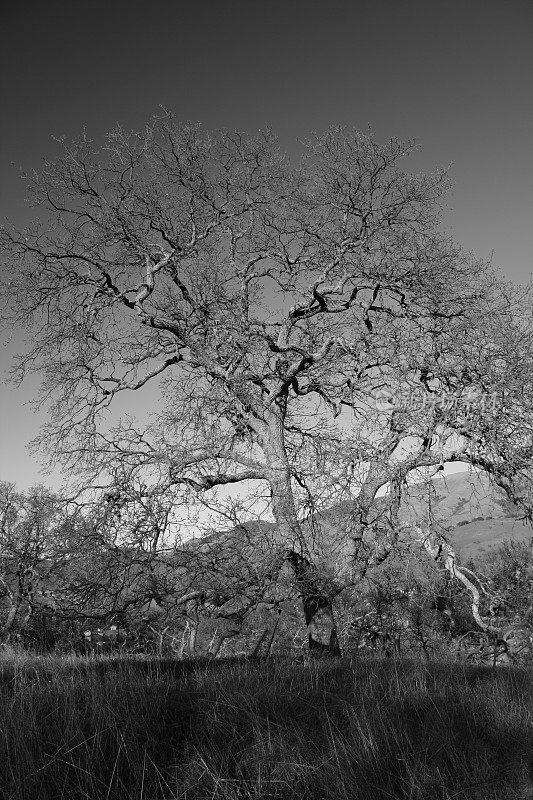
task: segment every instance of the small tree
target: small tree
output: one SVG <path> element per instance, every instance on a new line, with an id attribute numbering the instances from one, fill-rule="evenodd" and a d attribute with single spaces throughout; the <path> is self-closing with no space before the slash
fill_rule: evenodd
<path id="1" fill-rule="evenodd" d="M 10 278 L 5 289 L 13 320 L 32 324 L 32 344 L 18 362 L 18 377 L 37 369 L 43 377 L 43 394 L 53 401 L 42 441 L 57 460 L 82 471 L 86 482 L 119 469 L 190 503 L 202 498 L 212 508 L 220 486 L 267 487 L 268 507 L 278 530 L 276 569 L 289 565 L 302 602 L 312 653 L 339 654 L 332 599 L 347 585 L 360 579 L 367 567 L 384 560 L 395 545 L 403 483 L 409 473 L 451 460 L 488 460 L 482 430 L 461 405 L 465 390 L 473 382 L 483 398 L 491 391 L 475 373 L 480 325 L 490 332 L 513 320 L 505 294 L 481 263 L 462 253 L 439 229 L 439 204 L 447 187 L 446 175 L 409 175 L 400 167 L 414 145 L 393 139 L 383 145 L 353 130 L 337 128 L 305 142 L 302 162 L 291 167 L 269 131 L 250 138 L 235 132 L 211 134 L 164 116 L 134 135 L 117 128 L 99 148 L 86 138 L 62 145 L 62 156 L 27 177 L 32 203 L 43 215 L 25 233 L 4 228 L 2 240 Z M 351 503 L 342 523 L 343 543 L 333 575 L 319 568 L 321 547 L 328 547 L 319 523 L 306 530 L 301 518 L 342 499 Z M 123 422 L 110 429 L 104 414 L 127 392 L 141 392 L 151 385 L 163 389 L 163 405 L 151 424 Z M 385 505 L 376 508 L 376 492 L 387 483 L 392 487 Z M 445 391 L 457 401 L 452 409 L 432 402 Z M 493 425 L 494 415 L 483 409 L 482 419 Z"/>
<path id="2" fill-rule="evenodd" d="M 0 641 L 5 643 L 16 637 L 23 636 L 36 613 L 48 616 L 56 607 L 55 592 L 64 561 L 69 555 L 66 543 L 66 523 L 63 505 L 58 497 L 40 486 L 34 487 L 26 492 L 17 491 L 13 484 L 2 482 L 0 486 Z"/>

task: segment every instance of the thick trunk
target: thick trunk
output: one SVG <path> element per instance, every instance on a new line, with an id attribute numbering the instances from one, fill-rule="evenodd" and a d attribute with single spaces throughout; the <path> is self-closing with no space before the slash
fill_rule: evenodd
<path id="1" fill-rule="evenodd" d="M 333 613 L 332 601 L 328 597 L 325 607 L 317 606 L 316 603 L 304 604 L 304 610 L 308 632 L 308 640 L 310 655 L 314 657 L 332 657 L 337 658 L 342 656 L 337 633 L 337 629 Z"/>
<path id="2" fill-rule="evenodd" d="M 320 575 L 315 574 L 312 566 L 307 559 L 293 551 L 289 551 L 288 558 L 300 593 L 308 635 L 309 654 L 313 657 L 340 657 L 341 653 L 333 609 L 333 597 L 331 591 L 321 585 Z"/>
<path id="3" fill-rule="evenodd" d="M 305 543 L 297 513 L 291 482 L 290 470 L 284 449 L 281 429 L 278 437 L 271 435 L 270 442 L 272 449 L 267 455 L 269 464 L 272 505 L 273 514 L 286 549 L 288 562 L 292 569 L 300 595 L 308 633 L 309 651 L 311 656 L 339 657 L 341 653 L 339 645 L 333 610 L 333 595 L 323 584 L 322 577 L 313 568 L 309 561 L 299 553 L 305 550 Z"/>

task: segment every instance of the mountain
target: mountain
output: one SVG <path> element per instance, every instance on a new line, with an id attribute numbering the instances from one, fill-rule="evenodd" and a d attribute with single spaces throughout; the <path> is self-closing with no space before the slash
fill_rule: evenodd
<path id="1" fill-rule="evenodd" d="M 528 541 L 533 535 L 533 530 L 529 524 L 525 525 L 517 516 L 516 509 L 500 488 L 492 485 L 487 475 L 483 473 L 465 471 L 444 477 L 440 475 L 432 480 L 431 504 L 434 518 L 448 529 L 451 541 L 462 561 L 485 554 L 489 549 L 497 548 L 505 541 Z M 411 513 L 415 518 L 422 519 L 427 515 L 428 491 L 426 485 L 411 487 L 409 500 L 404 510 L 404 514 Z"/>
<path id="2" fill-rule="evenodd" d="M 430 493 L 426 484 L 411 485 L 402 502 L 399 519 L 423 523 L 427 518 L 429 494 L 434 519 L 444 527 L 462 563 L 466 563 L 471 557 L 475 560 L 506 541 L 527 541 L 533 537 L 533 529 L 518 519 L 516 510 L 503 491 L 492 484 L 484 473 L 463 471 L 446 476 L 440 474 L 432 480 Z M 200 563 L 205 560 L 208 572 L 213 557 L 219 566 L 223 564 L 234 576 L 272 562 L 272 554 L 282 544 L 275 524 L 271 522 L 251 521 L 228 530 L 217 532 L 198 540 L 191 540 L 182 550 L 190 558 L 194 552 Z M 346 531 L 353 504 L 347 501 L 318 512 L 303 524 L 303 532 L 310 550 L 318 561 L 328 561 L 336 570 L 345 564 L 350 550 L 349 536 Z M 376 504 L 377 511 L 383 502 L 378 498 Z M 405 545 L 410 541 L 406 535 Z"/>

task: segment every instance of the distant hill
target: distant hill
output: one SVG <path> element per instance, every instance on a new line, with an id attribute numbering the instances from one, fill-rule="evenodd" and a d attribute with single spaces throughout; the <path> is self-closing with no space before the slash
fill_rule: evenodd
<path id="1" fill-rule="evenodd" d="M 450 530 L 450 537 L 457 552 L 463 561 L 483 555 L 490 549 L 497 548 L 505 541 L 528 541 L 533 535 L 533 528 L 517 518 L 517 510 L 505 495 L 504 491 L 493 485 L 485 473 L 469 472 L 459 472 L 446 477 L 440 476 L 433 478 L 434 491 L 432 501 L 434 518 Z M 411 487 L 409 502 L 403 514 L 414 512 L 415 517 L 422 519 L 427 512 L 428 493 L 426 487 Z"/>
<path id="2" fill-rule="evenodd" d="M 505 541 L 527 541 L 533 537 L 533 528 L 519 520 L 517 509 L 508 499 L 504 491 L 493 485 L 485 473 L 464 471 L 445 476 L 440 474 L 432 480 L 431 500 L 433 516 L 446 529 L 456 551 L 463 562 L 483 555 L 490 549 L 499 547 Z M 345 502 L 315 515 L 315 521 L 322 530 L 321 545 L 326 544 L 333 558 L 341 558 L 346 548 L 346 544 L 339 535 L 350 512 L 350 504 Z M 428 488 L 425 483 L 410 486 L 402 501 L 399 519 L 423 522 L 427 518 L 428 502 Z M 379 509 L 380 501 L 379 497 L 375 505 Z M 405 542 L 410 540 L 406 535 Z"/>
<path id="3" fill-rule="evenodd" d="M 527 541 L 533 537 L 533 529 L 517 518 L 517 511 L 502 490 L 492 484 L 486 474 L 466 471 L 446 476 L 439 475 L 433 479 L 432 506 L 434 518 L 446 528 L 450 539 L 463 564 L 471 558 L 475 560 L 506 541 Z M 224 563 L 236 575 L 256 565 L 269 563 L 278 546 L 286 543 L 281 541 L 275 523 L 252 521 L 240 526 L 213 534 L 188 544 L 184 551 L 195 552 L 200 559 L 211 558 L 215 552 L 218 565 Z M 304 524 L 303 531 L 311 552 L 320 560 L 324 559 L 338 569 L 344 562 L 350 549 L 348 536 L 343 532 L 352 507 L 348 501 L 319 512 Z M 403 501 L 400 516 L 404 520 L 422 521 L 427 517 L 428 489 L 426 484 L 412 485 Z M 408 546 L 409 536 L 404 542 Z M 381 504 L 378 497 L 377 508 Z"/>

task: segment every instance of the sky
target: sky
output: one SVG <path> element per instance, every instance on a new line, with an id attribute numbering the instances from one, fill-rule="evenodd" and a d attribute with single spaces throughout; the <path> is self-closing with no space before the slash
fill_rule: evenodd
<path id="1" fill-rule="evenodd" d="M 491 260 L 507 277 L 520 282 L 531 279 L 533 245 L 533 47 L 533 0 L 314 0 L 195 2 L 96 0 L 90 3 L 28 0 L 3 11 L 0 64 L 0 217 L 22 226 L 30 219 L 19 170 L 35 168 L 58 152 L 53 136 L 76 137 L 84 128 L 96 140 L 118 122 L 127 128 L 140 128 L 162 106 L 172 110 L 179 120 L 199 121 L 208 128 L 236 128 L 253 131 L 270 125 L 290 152 L 298 139 L 334 124 L 352 125 L 385 140 L 392 136 L 417 139 L 422 148 L 412 165 L 418 171 L 449 165 L 454 184 L 445 223 L 461 246 Z M 26 447 L 44 419 L 26 403 L 37 395 L 37 381 L 32 379 L 18 389 L 3 384 L 19 339 L 5 328 L 0 331 L 0 480 L 11 480 L 23 489 L 38 481 L 57 485 L 58 475 L 43 476 Z"/>

